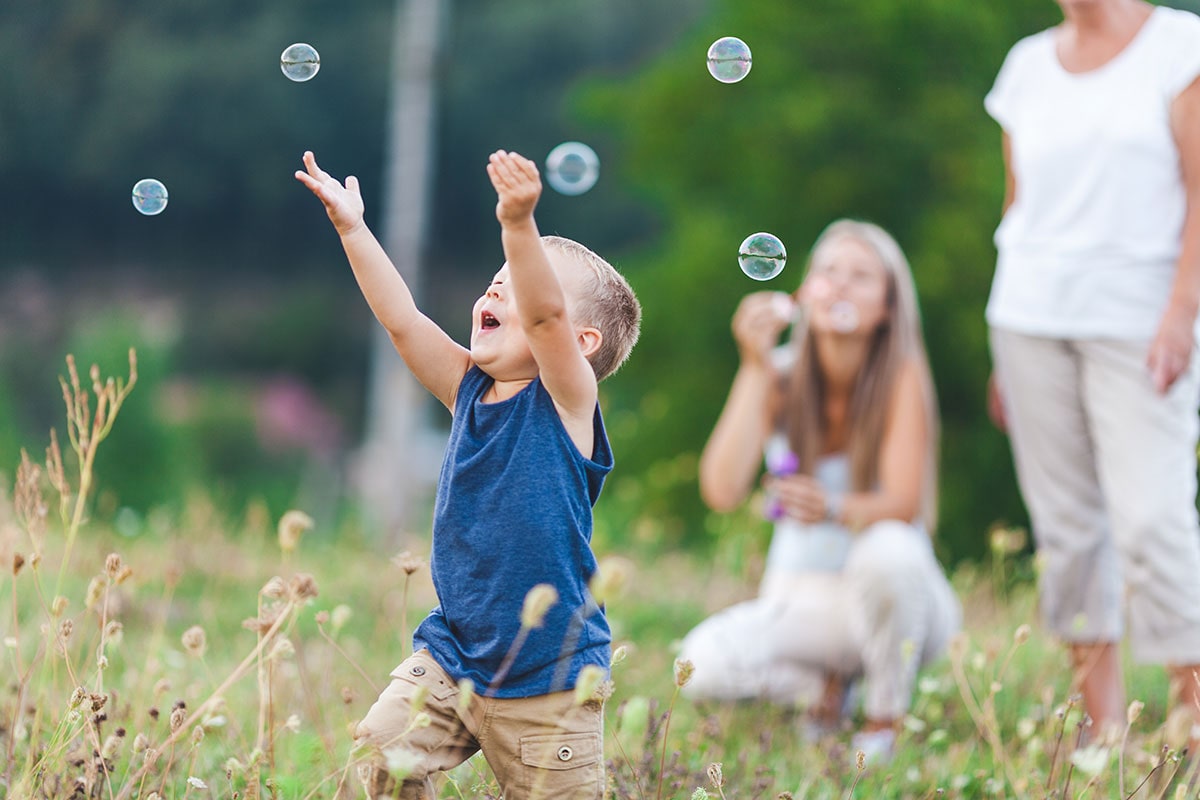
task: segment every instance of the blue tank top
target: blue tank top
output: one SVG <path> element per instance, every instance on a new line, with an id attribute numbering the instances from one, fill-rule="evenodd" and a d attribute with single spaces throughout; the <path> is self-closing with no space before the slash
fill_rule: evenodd
<path id="1" fill-rule="evenodd" d="M 593 458 L 585 458 L 570 438 L 540 377 L 509 399 L 494 403 L 481 402 L 493 379 L 473 365 L 459 386 L 448 444 L 439 479 L 434 510 L 431 573 L 439 604 L 414 632 L 414 648 L 424 647 L 455 680 L 470 678 L 481 695 L 489 689 L 520 630 L 520 617 L 526 593 L 539 582 L 554 585 L 560 599 L 547 613 L 542 627 L 531 630 L 493 696 L 528 697 L 572 688 L 582 667 L 589 664 L 609 668 L 611 635 L 606 618 L 591 598 L 586 585 L 597 567 L 591 547 L 592 507 L 614 462 L 598 405 L 594 417 Z"/>

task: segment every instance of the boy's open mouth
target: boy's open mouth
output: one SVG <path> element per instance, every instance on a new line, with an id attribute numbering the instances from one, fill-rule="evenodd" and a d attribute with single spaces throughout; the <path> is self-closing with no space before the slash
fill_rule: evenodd
<path id="1" fill-rule="evenodd" d="M 481 329 L 485 330 L 489 330 L 497 328 L 500 326 L 500 322 L 490 311 L 483 311 L 481 314 Z"/>

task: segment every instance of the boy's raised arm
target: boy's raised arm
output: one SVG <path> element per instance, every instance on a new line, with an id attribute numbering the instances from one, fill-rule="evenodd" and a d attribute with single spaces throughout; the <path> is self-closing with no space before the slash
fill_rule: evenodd
<path id="1" fill-rule="evenodd" d="M 321 200 L 338 233 L 359 286 L 375 316 L 388 333 L 396 349 L 419 382 L 452 411 L 458 386 L 471 364 L 469 351 L 450 338 L 441 328 L 418 309 L 407 285 L 363 219 L 364 206 L 357 179 L 348 175 L 344 185 L 318 167 L 312 152 L 307 151 L 303 158 L 306 169 L 295 173 L 295 177 Z"/>
<path id="2" fill-rule="evenodd" d="M 596 376 L 583 350 L 598 343 L 599 331 L 587 328 L 577 331 L 569 316 L 567 299 L 559 279 L 543 247 L 533 215 L 541 190 L 540 178 L 533 162 L 519 155 L 502 151 L 491 154 L 487 170 L 498 196 L 497 216 L 502 228 L 502 242 L 519 316 L 543 383 L 562 414 L 568 414 L 590 426 L 598 394 Z"/>

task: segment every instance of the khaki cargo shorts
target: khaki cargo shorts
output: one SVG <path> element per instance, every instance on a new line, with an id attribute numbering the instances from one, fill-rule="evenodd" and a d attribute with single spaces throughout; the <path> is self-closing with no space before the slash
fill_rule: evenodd
<path id="1" fill-rule="evenodd" d="M 393 795 L 398 782 L 400 798 L 433 800 L 436 796 L 431 776 L 457 766 L 481 750 L 508 800 L 531 798 L 593 800 L 601 797 L 604 783 L 602 706 L 597 702 L 576 705 L 573 690 L 526 698 L 490 698 L 481 696 L 484 690 L 465 699 L 456 683 L 423 648 L 393 669 L 391 680 L 355 731 L 356 745 L 367 749 L 372 766 L 367 788 L 370 796 Z M 428 715 L 428 725 L 413 723 L 421 711 Z"/>

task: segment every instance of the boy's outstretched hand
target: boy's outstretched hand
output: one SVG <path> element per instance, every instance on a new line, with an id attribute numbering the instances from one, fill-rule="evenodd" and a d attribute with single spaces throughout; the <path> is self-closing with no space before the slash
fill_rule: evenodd
<path id="1" fill-rule="evenodd" d="M 531 219 L 535 207 L 540 196 L 542 186 L 537 168 L 533 162 L 518 154 L 499 150 L 490 155 L 487 172 L 498 195 L 496 211 L 497 217 L 502 226 L 507 227 L 521 224 Z"/>
<path id="2" fill-rule="evenodd" d="M 307 171 L 296 170 L 295 177 L 315 194 L 324 205 L 328 215 L 340 235 L 345 236 L 363 224 L 364 204 L 356 176 L 347 176 L 344 186 L 336 179 L 319 168 L 311 151 L 306 151 L 302 157 Z"/>

